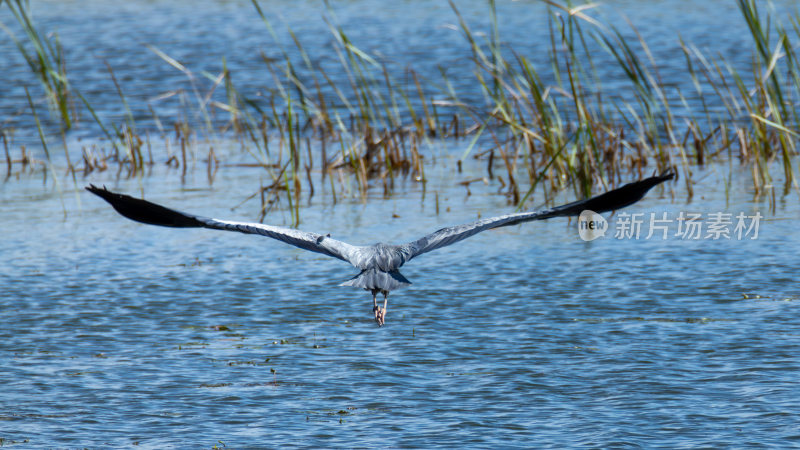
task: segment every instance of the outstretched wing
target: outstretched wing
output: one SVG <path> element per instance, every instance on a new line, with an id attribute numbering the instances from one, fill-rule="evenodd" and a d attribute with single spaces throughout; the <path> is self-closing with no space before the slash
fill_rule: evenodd
<path id="1" fill-rule="evenodd" d="M 416 256 L 460 241 L 485 230 L 532 221 L 564 216 L 576 216 L 586 209 L 599 213 L 623 208 L 640 200 L 653 187 L 674 177 L 674 173 L 668 170 L 658 175 L 640 181 L 627 184 L 619 188 L 591 198 L 540 211 L 518 213 L 483 219 L 470 223 L 441 229 L 420 239 L 401 246 L 402 251 L 406 256 L 406 261 Z"/>
<path id="2" fill-rule="evenodd" d="M 171 227 L 197 227 L 239 232 L 249 234 L 257 234 L 273 238 L 297 247 L 337 258 L 351 263 L 357 250 L 355 246 L 318 234 L 287 228 L 254 223 L 228 221 L 192 215 L 173 210 L 148 201 L 121 194 L 111 192 L 106 189 L 91 185 L 85 188 L 107 201 L 120 214 L 132 220 L 148 224 Z"/>

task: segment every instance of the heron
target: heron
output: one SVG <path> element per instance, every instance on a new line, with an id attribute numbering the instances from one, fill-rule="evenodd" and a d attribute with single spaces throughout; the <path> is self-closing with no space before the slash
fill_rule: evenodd
<path id="1" fill-rule="evenodd" d="M 374 320 L 380 327 L 386 323 L 388 293 L 412 284 L 398 271 L 405 263 L 425 253 L 450 245 L 487 230 L 556 217 L 576 216 L 585 210 L 599 213 L 617 210 L 638 202 L 654 186 L 673 178 L 674 172 L 670 169 L 658 175 L 643 179 L 590 198 L 543 210 L 508 214 L 479 220 L 470 223 L 443 228 L 411 242 L 400 245 L 381 243 L 365 246 L 353 245 L 331 238 L 329 234 L 319 234 L 291 228 L 263 224 L 223 220 L 180 212 L 148 201 L 117 193 L 92 185 L 85 188 L 106 201 L 122 216 L 141 223 L 168 227 L 187 228 L 205 228 L 261 235 L 275 239 L 302 249 L 320 253 L 349 263 L 360 271 L 356 276 L 340 284 L 370 291 L 372 295 Z M 377 297 L 380 293 L 383 297 L 383 306 L 379 308 Z"/>

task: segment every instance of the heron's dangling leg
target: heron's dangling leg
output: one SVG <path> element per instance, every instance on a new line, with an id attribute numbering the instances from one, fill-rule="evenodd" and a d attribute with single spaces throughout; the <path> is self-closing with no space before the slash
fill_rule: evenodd
<path id="1" fill-rule="evenodd" d="M 384 302 L 383 307 L 380 314 L 380 325 L 382 325 L 385 323 L 385 319 L 387 311 L 388 296 L 388 292 L 387 291 L 383 291 L 384 298 Z"/>
<path id="2" fill-rule="evenodd" d="M 375 320 L 380 326 L 381 322 L 379 318 L 380 316 L 380 310 L 377 304 L 377 302 L 376 297 L 379 291 L 380 290 L 374 289 L 372 290 L 373 298 L 373 310 L 375 318 Z"/>
<path id="3" fill-rule="evenodd" d="M 372 289 L 371 291 L 373 295 L 373 311 L 375 316 L 375 320 L 378 324 L 380 326 L 384 325 L 386 313 L 388 292 L 378 289 Z M 378 292 L 382 292 L 384 296 L 384 302 L 383 309 L 379 307 L 376 299 Z"/>

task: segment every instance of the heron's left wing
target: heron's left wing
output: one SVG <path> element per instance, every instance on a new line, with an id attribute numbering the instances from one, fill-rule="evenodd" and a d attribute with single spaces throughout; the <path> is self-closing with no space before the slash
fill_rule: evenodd
<path id="1" fill-rule="evenodd" d="M 126 195 L 113 192 L 91 185 L 86 189 L 107 201 L 120 214 L 132 220 L 148 224 L 178 228 L 198 227 L 230 231 L 267 236 L 300 248 L 334 257 L 352 263 L 357 252 L 357 247 L 331 238 L 327 236 L 293 229 L 256 223 L 236 222 L 198 216 L 173 210 L 151 202 Z"/>
<path id="2" fill-rule="evenodd" d="M 619 188 L 588 199 L 578 201 L 545 210 L 539 211 L 518 213 L 483 219 L 470 223 L 441 229 L 420 239 L 401 246 L 402 251 L 406 256 L 406 261 L 414 257 L 433 250 L 447 246 L 467 238 L 485 230 L 532 221 L 564 216 L 576 216 L 586 209 L 598 213 L 620 209 L 639 201 L 653 187 L 674 177 L 674 173 L 670 170 L 666 170 L 659 175 L 625 185 Z"/>

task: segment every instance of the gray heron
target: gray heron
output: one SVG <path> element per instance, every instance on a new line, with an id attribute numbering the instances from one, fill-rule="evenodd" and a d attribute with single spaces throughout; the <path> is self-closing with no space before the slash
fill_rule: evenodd
<path id="1" fill-rule="evenodd" d="M 486 230 L 555 217 L 578 216 L 584 209 L 598 213 L 617 210 L 637 202 L 653 187 L 675 176 L 670 169 L 658 175 L 631 183 L 591 198 L 539 211 L 516 213 L 482 219 L 466 224 L 443 228 L 414 241 L 401 245 L 393 245 L 382 243 L 366 246 L 355 246 L 324 235 L 271 225 L 214 219 L 176 211 L 154 203 L 90 185 L 86 189 L 104 199 L 120 214 L 132 220 L 147 224 L 171 227 L 207 228 L 267 236 L 300 248 L 340 259 L 356 267 L 361 273 L 340 285 L 364 289 L 372 293 L 374 319 L 381 327 L 385 322 L 389 292 L 411 284 L 399 271 L 400 267 L 417 256 L 450 245 Z M 383 294 L 383 308 L 378 307 L 377 294 Z"/>

